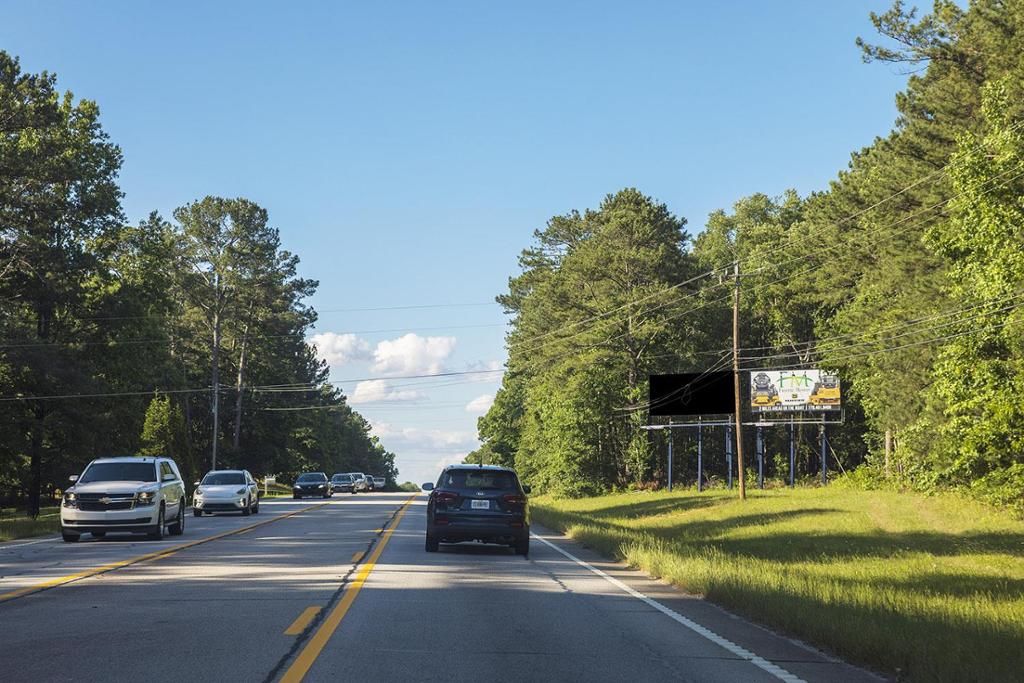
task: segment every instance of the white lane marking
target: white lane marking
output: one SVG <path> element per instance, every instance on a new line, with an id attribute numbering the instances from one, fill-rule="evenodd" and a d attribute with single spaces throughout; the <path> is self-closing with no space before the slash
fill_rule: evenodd
<path id="1" fill-rule="evenodd" d="M 536 534 L 531 533 L 532 537 L 540 541 L 574 562 L 606 580 L 630 595 L 640 600 L 679 623 L 739 657 L 751 663 L 779 679 L 788 683 L 805 683 L 802 679 L 784 669 L 723 637 L 703 626 L 665 606 L 659 602 L 637 591 L 626 584 L 584 561 Z"/>
<path id="2" fill-rule="evenodd" d="M 48 542 L 55 542 L 60 539 L 56 537 L 48 537 L 43 539 L 9 545 L 4 545 L 0 546 L 0 552 L 19 547 L 41 543 Z"/>

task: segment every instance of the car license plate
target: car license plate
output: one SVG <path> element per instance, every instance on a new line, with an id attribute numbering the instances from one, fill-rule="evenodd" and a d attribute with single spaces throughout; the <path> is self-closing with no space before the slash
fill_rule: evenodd
<path id="1" fill-rule="evenodd" d="M 479 500 L 475 499 L 471 501 L 471 509 L 490 509 L 490 500 Z"/>

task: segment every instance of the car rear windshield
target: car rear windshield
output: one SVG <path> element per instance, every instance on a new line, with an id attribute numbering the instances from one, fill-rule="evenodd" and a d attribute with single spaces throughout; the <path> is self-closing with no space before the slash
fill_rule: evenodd
<path id="1" fill-rule="evenodd" d="M 297 480 L 298 483 L 321 482 L 327 479 L 325 474 L 321 473 L 307 473 L 299 476 Z"/>
<path id="2" fill-rule="evenodd" d="M 152 482 L 157 481 L 155 463 L 133 462 L 109 462 L 107 463 L 95 463 L 90 465 L 78 481 L 82 483 L 114 481 L 129 481 Z"/>
<path id="3" fill-rule="evenodd" d="M 517 490 L 518 486 L 515 475 L 510 472 L 499 471 L 453 470 L 443 474 L 441 479 L 440 486 L 446 488 L 488 490 Z"/>
<path id="4" fill-rule="evenodd" d="M 344 474 L 340 474 L 332 476 L 332 481 L 337 482 L 351 482 L 352 478 L 350 475 Z"/>
<path id="5" fill-rule="evenodd" d="M 237 485 L 246 484 L 243 473 L 225 472 L 219 473 L 210 473 L 205 476 L 201 483 L 204 485 Z"/>

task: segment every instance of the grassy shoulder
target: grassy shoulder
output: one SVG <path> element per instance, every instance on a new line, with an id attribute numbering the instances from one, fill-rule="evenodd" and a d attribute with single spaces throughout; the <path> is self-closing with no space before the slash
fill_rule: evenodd
<path id="1" fill-rule="evenodd" d="M 42 508 L 40 516 L 34 519 L 12 509 L 0 509 L 0 541 L 8 541 L 36 536 L 54 534 L 59 531 L 59 508 Z"/>
<path id="2" fill-rule="evenodd" d="M 632 493 L 576 500 L 540 497 L 530 500 L 535 519 L 594 548 L 749 617 L 829 649 L 850 660 L 895 673 L 906 680 L 1014 680 L 1024 671 L 1024 522 L 961 498 L 832 488 L 753 491 L 744 503 L 729 491 Z"/>

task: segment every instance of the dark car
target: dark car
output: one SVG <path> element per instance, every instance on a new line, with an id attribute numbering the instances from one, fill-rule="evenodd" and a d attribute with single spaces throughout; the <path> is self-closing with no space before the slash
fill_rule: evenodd
<path id="1" fill-rule="evenodd" d="M 425 547 L 428 552 L 437 552 L 440 543 L 454 543 L 466 541 L 477 541 L 512 546 L 517 554 L 528 556 L 530 519 L 527 495 L 530 491 L 530 486 L 522 486 L 514 470 L 505 467 L 456 465 L 444 469 L 435 485 L 428 483 L 423 485 L 423 491 L 430 491 L 427 510 L 427 525 Z"/>
<path id="2" fill-rule="evenodd" d="M 348 492 L 354 495 L 355 491 L 355 484 L 351 475 L 343 473 L 337 473 L 332 476 L 330 484 L 332 493 L 335 492 Z"/>
<path id="3" fill-rule="evenodd" d="M 327 498 L 331 497 L 332 493 L 327 476 L 322 472 L 314 472 L 310 473 L 303 473 L 297 478 L 293 487 L 293 498 L 298 499 L 308 496 Z"/>

